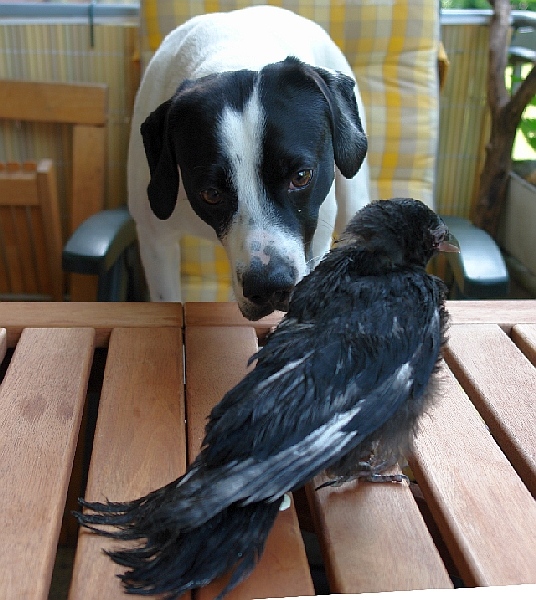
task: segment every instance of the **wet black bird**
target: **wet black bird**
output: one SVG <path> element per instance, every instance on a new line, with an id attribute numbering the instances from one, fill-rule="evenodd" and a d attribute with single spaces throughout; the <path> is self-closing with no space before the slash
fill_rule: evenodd
<path id="1" fill-rule="evenodd" d="M 429 383 L 441 352 L 447 316 L 444 306 L 445 288 L 441 280 L 426 273 L 425 267 L 435 252 L 452 249 L 447 228 L 436 214 L 420 202 L 409 198 L 374 202 L 357 213 L 336 246 L 309 276 L 297 284 L 287 315 L 254 358 L 257 366 L 212 409 L 201 452 L 184 476 L 136 501 L 121 503 L 81 502 L 87 511 L 77 516 L 82 524 L 119 540 L 141 540 L 138 547 L 110 552 L 111 559 L 130 569 L 121 577 L 128 592 L 143 594 L 166 593 L 165 598 L 176 598 L 189 589 L 201 587 L 230 570 L 234 571 L 224 594 L 250 573 L 261 555 L 285 493 L 298 488 L 325 469 L 334 482 L 370 475 L 372 479 L 386 467 L 391 466 L 409 450 L 416 423 L 431 394 Z M 100 525 L 116 526 L 111 532 L 98 529 Z"/>

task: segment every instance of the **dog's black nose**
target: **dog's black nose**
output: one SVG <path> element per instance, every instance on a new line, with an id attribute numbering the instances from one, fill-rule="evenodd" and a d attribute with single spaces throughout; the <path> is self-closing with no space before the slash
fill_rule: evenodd
<path id="1" fill-rule="evenodd" d="M 262 269 L 251 270 L 244 274 L 242 281 L 243 287 L 243 295 L 251 302 L 258 305 L 271 305 L 274 309 L 286 311 L 288 307 L 290 296 L 296 282 L 294 269 L 289 267 L 282 267 L 274 268 L 269 266 Z"/>

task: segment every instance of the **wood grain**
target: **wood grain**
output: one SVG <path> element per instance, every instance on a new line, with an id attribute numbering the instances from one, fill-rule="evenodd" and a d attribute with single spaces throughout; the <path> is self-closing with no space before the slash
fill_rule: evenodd
<path id="1" fill-rule="evenodd" d="M 198 453 L 207 416 L 212 408 L 230 388 L 234 386 L 246 373 L 248 360 L 258 347 L 256 335 L 252 327 L 207 327 L 190 325 L 188 313 L 186 319 L 186 389 L 188 424 L 189 454 L 191 459 Z M 315 594 L 294 506 L 280 513 L 268 539 L 263 557 L 252 574 L 227 596 L 228 600 L 249 600 L 253 598 L 280 597 Z M 223 589 L 226 580 L 215 582 L 196 593 L 197 600 L 211 600 Z"/>
<path id="2" fill-rule="evenodd" d="M 354 594 L 368 592 L 439 588 L 451 588 L 452 584 L 411 493 L 406 483 L 350 483 L 336 488 L 330 487 L 315 491 L 316 487 L 326 480 L 320 475 L 306 489 L 316 523 L 315 529 L 322 543 L 323 554 L 332 593 Z"/>
<path id="3" fill-rule="evenodd" d="M 512 328 L 511 335 L 512 339 L 534 366 L 536 366 L 536 324 L 528 324 L 524 325 L 517 325 Z"/>
<path id="4" fill-rule="evenodd" d="M 480 300 L 476 301 L 468 300 L 460 301 L 448 301 L 446 305 L 450 315 L 450 322 L 453 324 L 467 324 L 471 323 L 494 324 L 499 324 L 508 334 L 513 325 L 523 323 L 536 323 L 536 300 Z"/>
<path id="5" fill-rule="evenodd" d="M 57 194 L 57 185 L 56 174 L 50 159 L 40 161 L 37 170 L 37 184 L 41 200 L 42 224 L 35 223 L 35 228 L 41 225 L 43 232 L 42 236 L 45 242 L 46 256 L 48 264 L 48 272 L 50 283 L 50 292 L 53 300 L 59 302 L 63 300 L 63 274 L 61 262 L 61 256 L 63 245 L 61 227 L 61 218 Z"/>
<path id="6" fill-rule="evenodd" d="M 19 206 L 27 206 L 38 205 L 39 201 L 35 179 L 35 174 L 19 173 L 12 174 L 10 173 L 0 173 L 0 181 L 3 192 L 0 196 L 0 205 Z"/>
<path id="7" fill-rule="evenodd" d="M 35 600 L 47 598 L 70 474 L 74 455 L 93 350 L 93 329 L 42 329 L 25 331 L 14 354 L 0 390 L 0 478 L 2 492 L 0 496 L 0 526 L 2 542 L 0 546 L 0 584 L 2 598 L 6 600 L 28 598 Z"/>
<path id="8" fill-rule="evenodd" d="M 443 366 L 435 404 L 422 419 L 415 445 L 415 454 L 410 464 L 461 575 L 467 586 L 482 586 L 536 583 L 536 546 L 533 533 L 536 529 L 536 503 L 533 498 L 491 436 L 480 416 L 448 368 Z"/>
<path id="9" fill-rule="evenodd" d="M 115 327 L 154 328 L 163 327 L 182 327 L 182 306 L 178 303 L 83 303 L 47 303 L 11 302 L 9 303 L 0 303 L 0 327 L 4 327 L 7 331 L 7 341 L 8 347 L 15 347 L 22 330 L 26 327 L 40 328 L 45 327 L 93 327 L 96 331 L 96 338 L 95 342 L 98 347 L 107 347 L 111 331 Z"/>
<path id="10" fill-rule="evenodd" d="M 258 337 L 262 338 L 274 327 L 278 325 L 283 316 L 282 312 L 277 311 L 266 317 L 254 322 L 248 321 L 241 313 L 236 302 L 220 302 L 216 303 L 188 302 L 184 306 L 185 319 L 188 324 L 194 326 L 213 326 L 217 327 L 228 326 L 234 327 L 239 326 L 244 326 L 253 327 L 257 333 Z"/>
<path id="11" fill-rule="evenodd" d="M 104 201 L 105 153 L 106 132 L 103 127 L 94 127 L 82 125 L 76 125 L 73 129 L 73 194 L 70 227 L 71 235 L 79 225 L 89 217 L 103 209 Z"/>
<path id="12" fill-rule="evenodd" d="M 174 480 L 184 472 L 186 466 L 182 353 L 182 336 L 179 328 L 119 329 L 113 331 L 110 343 L 86 495 L 87 500 L 100 501 L 106 500 L 119 501 L 137 498 Z M 119 547 L 116 543 L 81 529 L 69 598 L 84 600 L 125 600 L 124 592 L 115 574 L 123 571 L 102 552 L 103 548 Z"/>
<path id="13" fill-rule="evenodd" d="M 466 600 L 495 600 L 500 597 L 502 598 L 515 597 L 516 600 L 533 600 L 536 596 L 536 585 L 527 584 L 523 585 L 518 585 L 494 587 L 468 588 L 463 588 L 454 590 L 448 589 L 420 590 L 390 592 L 387 596 L 378 597 L 377 593 L 367 593 L 361 594 L 355 600 Z M 347 595 L 335 594 L 328 595 L 317 595 L 316 600 L 350 600 Z"/>
<path id="14" fill-rule="evenodd" d="M 37 164 L 26 164 L 22 167 L 16 163 L 8 166 L 13 169 L 6 172 L 0 172 L 1 217 L 0 222 L 2 232 L 0 236 L 3 240 L 2 252 L 5 256 L 5 263 L 3 267 L 2 292 L 24 298 L 26 294 L 45 299 L 49 296 L 52 300 L 59 301 L 63 299 L 63 278 L 61 266 L 62 238 L 54 168 L 51 160 L 46 159 Z"/>
<path id="15" fill-rule="evenodd" d="M 493 323 L 500 324 L 503 329 L 508 332 L 515 323 L 536 323 L 536 300 L 501 300 L 473 301 L 465 300 L 463 301 L 448 301 L 447 305 L 451 318 L 451 323 Z M 283 316 L 282 312 L 276 312 L 256 322 L 250 323 L 241 314 L 236 303 L 217 303 L 207 311 L 207 303 L 193 302 L 185 304 L 185 314 L 192 325 L 217 326 L 243 326 L 248 325 L 254 327 L 259 337 L 263 337 L 269 330 L 277 325 Z"/>
<path id="16" fill-rule="evenodd" d="M 70 236 L 88 218 L 104 209 L 105 165 L 105 154 L 106 132 L 105 128 L 85 125 L 75 125 L 73 129 L 73 155 L 72 196 L 70 216 Z M 70 279 L 71 301 L 75 302 L 88 301 L 97 301 L 98 280 L 96 275 L 83 275 L 72 273 Z"/>
<path id="17" fill-rule="evenodd" d="M 0 331 L 0 361 L 1 363 L 4 359 L 6 354 L 7 346 L 7 334 L 5 329 L 1 328 Z"/>
<path id="18" fill-rule="evenodd" d="M 103 125 L 106 121 L 107 93 L 107 86 L 100 84 L 77 84 L 47 83 L 24 81 L 11 81 L 3 80 L 0 89 L 0 118 L 16 120 L 64 123 L 81 123 L 97 125 Z"/>
<path id="19" fill-rule="evenodd" d="M 186 400 L 188 423 L 188 462 L 192 462 L 199 453 L 204 435 L 207 418 L 213 406 L 219 402 L 225 393 L 237 384 L 248 371 L 247 363 L 249 359 L 257 350 L 257 338 L 252 327 L 214 328 L 204 328 L 191 325 L 186 315 L 185 344 L 186 370 Z"/>
<path id="20" fill-rule="evenodd" d="M 463 326 L 456 325 L 450 328 L 448 346 L 445 356 L 447 363 L 464 388 L 489 427 L 491 432 L 531 492 L 536 496 L 536 401 L 536 369 L 499 326 L 476 324 Z"/>

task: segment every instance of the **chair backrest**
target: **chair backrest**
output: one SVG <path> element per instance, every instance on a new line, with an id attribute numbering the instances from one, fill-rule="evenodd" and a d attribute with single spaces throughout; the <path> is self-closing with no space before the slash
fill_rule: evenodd
<path id="1" fill-rule="evenodd" d="M 52 161 L 44 158 L 38 164 L 29 162 L 22 164 L 16 163 L 0 164 L 0 300 L 48 300 L 61 301 L 63 297 L 63 280 L 61 266 L 62 241 L 55 172 Z"/>
<path id="2" fill-rule="evenodd" d="M 64 124 L 72 125 L 72 173 L 67 205 L 68 217 L 66 230 L 62 233 L 65 240 L 88 217 L 103 209 L 104 202 L 107 107 L 107 86 L 99 84 L 71 84 L 2 80 L 0 84 L 0 119 L 22 122 L 30 122 Z M 96 296 L 96 279 L 87 276 L 73 275 L 71 281 L 71 300 L 94 300 Z"/>

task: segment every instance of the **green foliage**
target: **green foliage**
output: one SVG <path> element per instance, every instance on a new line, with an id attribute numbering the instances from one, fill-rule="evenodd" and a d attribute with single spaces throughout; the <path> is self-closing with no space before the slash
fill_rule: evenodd
<path id="1" fill-rule="evenodd" d="M 490 9 L 491 7 L 487 0 L 441 0 L 441 7 L 447 9 Z"/>
<path id="2" fill-rule="evenodd" d="M 441 0 L 441 7 L 447 9 L 491 9 L 491 6 L 487 0 Z M 536 0 L 511 0 L 511 5 L 513 9 L 520 10 L 527 10 L 536 11 Z"/>
<path id="3" fill-rule="evenodd" d="M 519 128 L 528 144 L 529 144 L 534 151 L 536 151 L 536 118 L 530 118 L 524 117 L 520 123 Z"/>
<path id="4" fill-rule="evenodd" d="M 534 96 L 528 104 L 523 112 L 518 128 L 526 142 L 535 153 L 536 151 L 536 96 Z M 522 77 L 517 77 L 512 73 L 512 69 L 508 67 L 506 74 L 506 84 L 511 94 L 513 92 L 512 88 L 519 84 L 527 74 L 531 67 L 531 65 L 525 65 L 522 69 Z"/>

